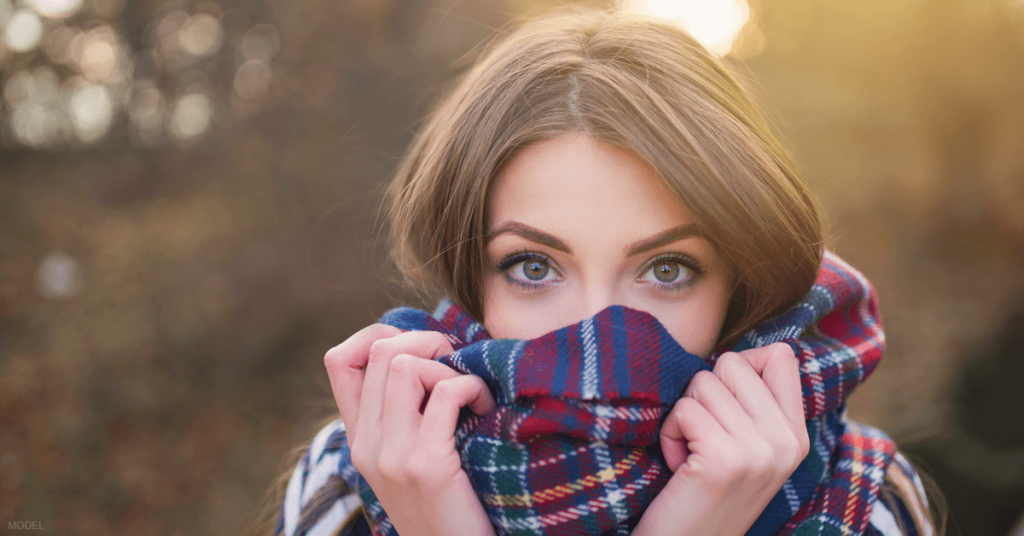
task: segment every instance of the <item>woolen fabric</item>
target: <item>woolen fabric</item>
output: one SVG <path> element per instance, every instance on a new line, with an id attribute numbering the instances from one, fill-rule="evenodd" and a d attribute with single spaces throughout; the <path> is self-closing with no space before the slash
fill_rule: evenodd
<path id="1" fill-rule="evenodd" d="M 491 339 L 484 328 L 456 305 L 444 300 L 432 314 L 406 307 L 389 311 L 380 321 L 404 330 L 428 330 L 444 333 L 456 351 L 438 360 L 457 370 L 482 377 L 496 398 L 497 408 L 481 418 L 464 409 L 455 437 L 465 470 L 499 534 L 532 535 L 627 534 L 671 476 L 658 447 L 658 429 L 694 374 L 711 369 L 720 352 L 707 361 L 684 350 L 652 315 L 620 306 L 612 306 L 585 320 L 531 340 Z M 814 287 L 797 306 L 749 331 L 732 350 L 739 351 L 779 342 L 790 344 L 799 360 L 805 414 L 811 451 L 764 510 L 747 534 L 863 534 L 896 446 L 880 431 L 845 419 L 846 397 L 876 368 L 885 344 L 873 290 L 865 277 L 827 250 Z M 337 441 L 338 475 L 352 490 L 357 490 L 375 535 L 397 534 L 372 490 L 353 467 L 343 436 Z"/>

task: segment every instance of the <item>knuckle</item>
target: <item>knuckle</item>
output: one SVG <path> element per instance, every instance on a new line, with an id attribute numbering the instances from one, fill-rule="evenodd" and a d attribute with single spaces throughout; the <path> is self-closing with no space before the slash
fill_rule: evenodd
<path id="1" fill-rule="evenodd" d="M 690 422 L 691 414 L 683 404 L 678 403 L 667 418 L 672 420 L 676 429 L 682 431 L 688 428 L 687 424 Z M 663 424 L 661 430 L 664 432 L 672 428 Z"/>
<path id="2" fill-rule="evenodd" d="M 723 366 L 734 366 L 740 363 L 739 362 L 745 360 L 739 353 L 735 352 L 726 352 L 719 357 L 717 363 Z"/>
<path id="3" fill-rule="evenodd" d="M 809 454 L 810 446 L 810 442 L 809 437 L 805 429 L 801 429 L 801 432 L 797 435 L 798 447 L 798 452 L 801 461 Z"/>
<path id="4" fill-rule="evenodd" d="M 726 487 L 730 483 L 743 478 L 746 472 L 746 468 L 743 464 L 739 463 L 739 457 L 735 455 L 727 455 L 723 452 L 719 459 L 710 465 L 707 475 L 709 482 L 717 487 Z"/>
<path id="5" fill-rule="evenodd" d="M 773 352 L 779 355 L 786 356 L 794 357 L 794 353 L 792 348 L 789 344 L 782 342 L 775 342 L 768 346 Z"/>
<path id="6" fill-rule="evenodd" d="M 409 459 L 408 465 L 407 476 L 410 483 L 419 488 L 430 488 L 434 482 L 434 464 L 429 460 L 422 456 L 414 456 Z"/>
<path id="7" fill-rule="evenodd" d="M 780 342 L 777 342 L 770 345 L 769 346 L 772 358 L 795 362 L 797 362 L 797 359 L 792 347 L 788 344 Z"/>
<path id="8" fill-rule="evenodd" d="M 377 323 L 366 327 L 352 335 L 343 342 L 331 348 L 325 353 L 324 360 L 326 366 L 338 366 L 361 357 L 367 357 L 366 353 L 358 356 L 357 348 L 366 348 L 366 343 L 370 342 L 368 353 L 377 342 L 384 341 L 401 332 L 397 328 Z"/>
<path id="9" fill-rule="evenodd" d="M 333 347 L 326 352 L 324 356 L 324 363 L 327 368 L 330 368 L 342 366 L 347 362 L 356 359 L 354 353 L 347 343 L 342 343 Z"/>
<path id="10" fill-rule="evenodd" d="M 677 401 L 673 410 L 673 414 L 679 416 L 693 413 L 700 404 L 699 402 L 691 397 L 683 397 Z"/>
<path id="11" fill-rule="evenodd" d="M 694 375 L 691 381 L 691 388 L 696 392 L 701 393 L 706 392 L 711 383 L 716 382 L 716 377 L 714 373 L 709 371 L 700 371 Z"/>
<path id="12" fill-rule="evenodd" d="M 360 340 L 369 340 L 371 343 L 376 341 L 394 337 L 403 332 L 399 329 L 385 324 L 376 323 L 364 328 L 349 338 L 349 341 Z"/>
<path id="13" fill-rule="evenodd" d="M 751 451 L 748 457 L 748 466 L 747 470 L 750 475 L 764 475 L 774 472 L 776 461 L 775 455 L 769 445 L 764 442 L 760 441 L 754 443 L 751 447 Z"/>
<path id="14" fill-rule="evenodd" d="M 684 397 L 677 402 L 671 414 L 672 418 L 682 427 L 694 421 L 698 413 L 702 408 L 702 403 L 691 397 Z"/>
<path id="15" fill-rule="evenodd" d="M 351 448 L 351 461 L 356 470 L 365 476 L 373 474 L 373 471 L 376 467 L 375 459 L 364 449 L 358 448 L 356 444 L 353 444 Z"/>
<path id="16" fill-rule="evenodd" d="M 389 374 L 394 375 L 403 376 L 411 373 L 414 367 L 414 358 L 412 356 L 405 354 L 399 354 L 392 359 L 389 365 Z"/>
<path id="17" fill-rule="evenodd" d="M 807 440 L 806 433 L 801 434 L 786 434 L 777 438 L 774 447 L 774 451 L 776 456 L 779 461 L 778 466 L 788 474 L 800 464 L 807 455 L 809 451 L 809 441 Z"/>
<path id="18" fill-rule="evenodd" d="M 404 462 L 399 458 L 392 456 L 384 456 L 382 455 L 377 462 L 377 468 L 378 474 L 386 480 L 395 481 L 400 481 L 405 479 L 406 475 L 406 468 Z"/>
<path id="19" fill-rule="evenodd" d="M 731 376 L 735 374 L 741 369 L 748 365 L 746 359 L 740 354 L 733 352 L 729 352 L 722 355 L 719 359 L 716 365 L 716 369 L 724 376 Z"/>
<path id="20" fill-rule="evenodd" d="M 806 456 L 805 454 L 801 454 L 799 450 L 789 451 L 788 457 L 783 458 L 783 466 L 784 472 L 787 476 L 799 466 Z"/>
<path id="21" fill-rule="evenodd" d="M 433 342 L 440 348 L 450 348 L 451 344 L 446 336 L 439 332 L 430 331 L 432 332 L 424 332 L 429 339 L 433 339 Z"/>
<path id="22" fill-rule="evenodd" d="M 790 461 L 796 459 L 800 451 L 800 446 L 796 437 L 785 433 L 783 436 L 776 439 L 775 451 L 781 459 Z"/>
<path id="23" fill-rule="evenodd" d="M 394 343 L 390 337 L 385 339 L 380 339 L 372 343 L 369 350 L 369 361 L 374 362 L 379 362 L 385 360 L 390 356 L 392 347 Z"/>
<path id="24" fill-rule="evenodd" d="M 344 349 L 345 343 L 340 344 L 336 345 L 327 350 L 325 354 L 325 359 L 332 357 L 339 357 L 344 353 Z"/>
<path id="25" fill-rule="evenodd" d="M 440 399 L 447 400 L 453 398 L 456 392 L 456 384 L 450 379 L 446 379 L 440 381 L 436 384 L 431 392 L 431 397 L 439 397 Z"/>

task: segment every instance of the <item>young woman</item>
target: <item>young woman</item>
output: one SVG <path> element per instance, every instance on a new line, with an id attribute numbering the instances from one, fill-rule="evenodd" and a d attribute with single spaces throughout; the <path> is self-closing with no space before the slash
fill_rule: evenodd
<path id="1" fill-rule="evenodd" d="M 844 421 L 844 395 L 870 372 L 881 353 L 882 337 L 869 284 L 823 248 L 818 212 L 789 157 L 736 80 L 693 39 L 672 25 L 613 12 L 571 11 L 528 22 L 496 42 L 430 116 L 412 144 L 390 188 L 390 216 L 395 262 L 414 288 L 450 299 L 420 328 L 405 326 L 400 315 L 360 331 L 326 354 L 325 361 L 341 416 L 318 434 L 290 481 L 276 531 L 282 534 L 382 533 L 413 534 L 573 533 L 694 534 L 796 533 L 933 534 L 934 528 L 917 474 L 883 435 Z M 493 494 L 481 488 L 487 477 L 469 452 L 528 421 L 533 407 L 520 411 L 497 386 L 503 377 L 486 369 L 498 339 L 512 339 L 507 355 L 518 373 L 549 350 L 553 359 L 537 369 L 557 371 L 565 356 L 553 341 L 581 339 L 580 360 L 588 359 L 587 338 L 594 332 L 599 359 L 619 359 L 607 337 L 620 336 L 632 344 L 630 325 L 663 333 L 658 352 L 696 357 L 696 368 L 658 417 L 654 440 L 627 452 L 666 474 L 621 485 L 604 469 L 575 482 L 544 484 L 577 496 L 589 485 L 605 495 L 521 522 L 505 516 L 524 501 L 535 509 L 540 494 Z M 638 363 L 629 356 L 616 379 L 634 389 L 614 406 L 599 406 L 607 393 L 586 388 L 571 397 L 549 385 L 543 403 L 600 416 L 633 412 L 644 374 L 626 369 Z M 834 316 L 821 316 L 842 304 L 828 291 L 838 278 L 861 283 L 862 297 Z M 853 362 L 835 393 L 821 391 L 821 367 L 840 358 Z M 463 408 L 482 416 L 523 415 L 497 424 L 498 436 L 469 437 L 487 417 L 471 417 Z M 842 339 L 855 326 L 833 326 L 854 316 L 871 325 L 871 338 Z M 543 433 L 509 447 L 517 453 L 542 448 Z M 818 321 L 786 335 L 786 322 L 799 317 Z M 479 347 L 483 369 L 464 362 Z M 636 499 L 640 506 L 628 513 L 618 507 Z M 614 442 L 600 435 L 597 451 Z"/>

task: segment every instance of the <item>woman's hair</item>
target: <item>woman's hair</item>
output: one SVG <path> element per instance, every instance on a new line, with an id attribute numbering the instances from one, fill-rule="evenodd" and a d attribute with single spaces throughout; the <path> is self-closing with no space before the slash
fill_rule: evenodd
<path id="1" fill-rule="evenodd" d="M 402 276 L 415 289 L 432 296 L 443 292 L 479 320 L 483 318 L 482 287 L 486 259 L 487 207 L 492 183 L 506 164 L 531 143 L 578 132 L 631 152 L 650 165 L 692 211 L 702 232 L 728 267 L 733 284 L 728 312 L 718 346 L 730 344 L 751 327 L 797 303 L 813 285 L 822 257 L 822 235 L 818 211 L 793 162 L 743 88 L 722 64 L 680 28 L 654 19 L 615 12 L 573 9 L 528 22 L 499 38 L 436 107 L 412 143 L 393 180 L 388 197 L 394 260 Z"/>
<path id="2" fill-rule="evenodd" d="M 506 164 L 531 143 L 579 132 L 631 152 L 651 166 L 693 212 L 702 233 L 728 267 L 733 284 L 729 308 L 718 346 L 729 346 L 751 327 L 797 303 L 812 287 L 822 258 L 822 233 L 817 208 L 793 162 L 748 95 L 726 68 L 680 28 L 658 20 L 619 13 L 575 8 L 550 13 L 498 34 L 477 62 L 434 109 L 411 144 L 388 190 L 393 259 L 408 285 L 426 295 L 445 294 L 482 321 L 488 198 L 492 183 Z M 247 533 L 269 533 L 274 525 L 290 470 L 274 484 Z M 903 499 L 928 504 L 914 492 L 895 486 Z M 286 465 L 293 468 L 304 448 L 294 450 Z M 914 519 L 917 525 L 935 526 L 930 519 Z"/>

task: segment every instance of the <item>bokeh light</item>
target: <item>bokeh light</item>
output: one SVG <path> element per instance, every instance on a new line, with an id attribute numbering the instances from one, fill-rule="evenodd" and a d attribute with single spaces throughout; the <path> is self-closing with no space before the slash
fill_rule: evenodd
<path id="1" fill-rule="evenodd" d="M 212 107 L 210 99 L 205 94 L 197 92 L 184 95 L 175 104 L 170 123 L 170 134 L 179 141 L 188 141 L 205 133 L 211 123 Z"/>
<path id="2" fill-rule="evenodd" d="M 59 89 L 59 79 L 55 71 L 47 66 L 41 66 L 32 71 L 19 71 L 11 75 L 4 86 L 4 95 L 8 100 L 10 108 L 10 122 L 11 130 L 15 138 L 25 145 L 32 147 L 45 148 L 61 145 L 64 141 L 64 130 L 65 126 Z"/>
<path id="3" fill-rule="evenodd" d="M 45 17 L 54 18 L 64 18 L 72 16 L 80 10 L 83 4 L 82 0 L 27 0 L 27 3 L 39 14 Z"/>
<path id="4" fill-rule="evenodd" d="M 277 52 L 280 45 L 278 33 L 274 26 L 267 24 L 258 24 L 250 29 L 245 35 L 241 44 L 241 49 L 243 57 L 248 60 L 261 60 L 265 62 L 269 62 Z"/>
<path id="5" fill-rule="evenodd" d="M 81 43 L 81 48 L 79 56 L 79 64 L 80 70 L 89 80 L 100 81 L 110 78 L 116 74 L 120 74 L 121 62 L 118 40 L 112 29 L 108 26 L 100 26 L 86 33 Z"/>
<path id="6" fill-rule="evenodd" d="M 182 48 L 188 53 L 194 56 L 208 56 L 219 49 L 223 35 L 222 28 L 219 21 L 211 15 L 204 13 L 200 13 L 189 18 L 182 24 L 179 34 L 179 38 Z"/>
<path id="7" fill-rule="evenodd" d="M 128 106 L 128 114 L 131 124 L 132 141 L 139 146 L 157 146 L 164 140 L 164 116 L 166 112 L 166 106 L 164 98 L 157 86 L 150 80 L 143 79 L 135 83 L 135 88 L 130 102 Z"/>
<path id="8" fill-rule="evenodd" d="M 224 9 L 209 1 L 191 6 L 174 0 L 159 5 L 137 39 L 123 36 L 122 27 L 105 20 L 118 16 L 124 8 L 124 0 L 18 0 L 0 0 L 0 71 L 4 71 L 2 93 L 6 102 L 1 104 L 0 125 L 6 124 L 5 145 L 51 150 L 70 144 L 77 147 L 100 143 L 116 128 L 125 128 L 132 143 L 143 148 L 157 146 L 169 139 L 184 142 L 201 136 L 215 124 L 222 126 L 262 111 L 274 73 L 273 62 L 281 43 L 275 25 L 251 22 L 247 11 L 237 8 Z M 38 65 L 40 60 L 46 63 L 44 71 L 27 69 L 26 65 Z"/>
<path id="9" fill-rule="evenodd" d="M 68 254 L 61 251 L 53 251 L 46 255 L 39 264 L 36 273 L 36 289 L 43 297 L 53 300 L 62 300 L 71 298 L 78 294 L 84 285 L 84 276 L 79 262 Z"/>
<path id="10" fill-rule="evenodd" d="M 267 92 L 272 78 L 272 73 L 268 63 L 260 59 L 252 59 L 242 64 L 237 71 L 234 80 L 234 89 L 237 95 L 242 99 L 250 101 L 259 99 Z"/>
<path id="11" fill-rule="evenodd" d="M 7 21 L 4 31 L 4 37 L 9 47 L 16 52 L 25 52 L 34 49 L 40 42 L 43 36 L 44 27 L 38 15 L 31 10 L 22 8 L 15 11 Z"/>
<path id="12" fill-rule="evenodd" d="M 109 129 L 113 119 L 114 107 L 112 96 L 107 88 L 99 84 L 85 83 L 75 90 L 71 97 L 68 108 L 70 117 L 76 133 L 80 140 L 86 143 L 93 142 L 103 137 Z"/>
<path id="13" fill-rule="evenodd" d="M 723 56 L 729 53 L 744 26 L 748 22 L 750 15 L 747 0 L 625 0 L 621 5 L 625 10 L 637 12 L 678 23 L 710 51 L 717 56 Z"/>

